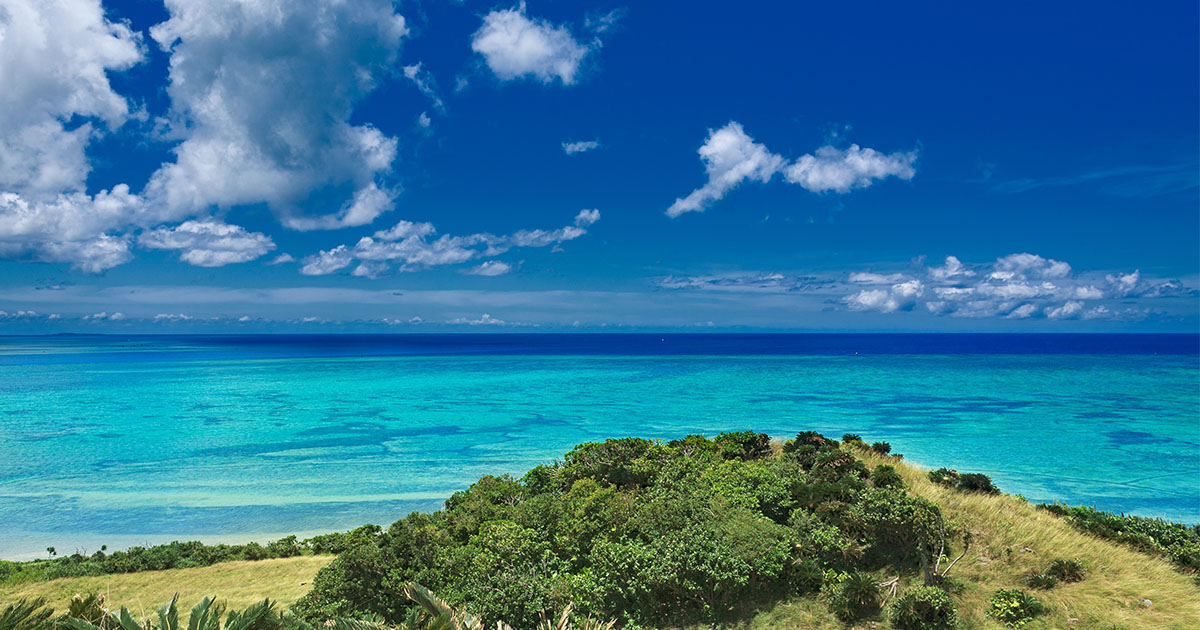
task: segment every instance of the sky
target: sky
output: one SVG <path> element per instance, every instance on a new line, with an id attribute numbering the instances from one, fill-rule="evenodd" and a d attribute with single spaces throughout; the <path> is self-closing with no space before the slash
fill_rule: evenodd
<path id="1" fill-rule="evenodd" d="M 0 0 L 0 334 L 520 331 L 848 331 L 1197 332 L 1200 328 L 1200 16 L 1195 2 L 1157 2 L 1137 10 L 1127 3 L 636 3 L 320 0 Z"/>

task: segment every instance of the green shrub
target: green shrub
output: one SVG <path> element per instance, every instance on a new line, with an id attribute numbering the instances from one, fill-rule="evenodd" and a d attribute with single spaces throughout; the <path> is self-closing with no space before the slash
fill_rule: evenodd
<path id="1" fill-rule="evenodd" d="M 929 479 L 934 483 L 950 487 L 957 487 L 959 479 L 959 473 L 952 469 L 940 468 L 929 473 Z"/>
<path id="2" fill-rule="evenodd" d="M 1037 507 L 1064 517 L 1068 523 L 1077 529 L 1130 547 L 1149 554 L 1164 556 L 1178 567 L 1191 572 L 1200 571 L 1200 525 L 1185 525 L 1159 519 L 1115 514 L 1084 506 L 1072 507 L 1060 504 L 1044 504 Z"/>
<path id="3" fill-rule="evenodd" d="M 842 436 L 842 443 L 848 445 L 852 445 L 859 446 L 864 444 L 864 443 L 860 435 L 851 433 L 847 433 Z"/>
<path id="4" fill-rule="evenodd" d="M 872 444 L 871 447 L 872 452 L 876 454 L 885 456 L 889 454 L 891 450 L 891 445 L 887 442 L 880 441 Z"/>
<path id="5" fill-rule="evenodd" d="M 1059 558 L 1052 561 L 1049 566 L 1046 573 L 1060 581 L 1066 583 L 1078 582 L 1084 579 L 1086 572 L 1082 564 L 1077 561 Z"/>
<path id="6" fill-rule="evenodd" d="M 903 479 L 893 466 L 889 465 L 879 465 L 871 472 L 871 480 L 873 485 L 878 488 L 902 488 L 904 485 Z"/>
<path id="7" fill-rule="evenodd" d="M 826 599 L 831 611 L 841 620 L 850 622 L 866 618 L 876 614 L 880 611 L 880 593 L 874 578 L 866 573 L 854 572 L 836 576 L 833 580 L 826 583 Z"/>
<path id="8" fill-rule="evenodd" d="M 889 618 L 893 627 L 897 630 L 952 630 L 957 622 L 956 610 L 946 591 L 936 587 L 919 587 L 903 593 L 889 608 Z"/>
<path id="9" fill-rule="evenodd" d="M 725 459 L 739 459 L 746 460 L 763 458 L 772 454 L 769 435 L 762 433 L 756 433 L 751 431 L 721 433 L 713 440 Z"/>
<path id="10" fill-rule="evenodd" d="M 966 473 L 959 476 L 957 487 L 961 490 L 969 492 L 977 492 L 987 494 L 998 494 L 999 490 L 988 476 L 980 473 Z"/>
<path id="11" fill-rule="evenodd" d="M 1032 588 L 1043 590 L 1051 589 L 1058 585 L 1059 579 L 1052 575 L 1044 573 L 1039 573 L 1027 577 L 1025 581 L 1026 585 Z"/>
<path id="12" fill-rule="evenodd" d="M 1006 590 L 1002 589 L 996 591 L 989 600 L 990 608 L 986 614 L 1011 627 L 1021 627 L 1044 612 L 1044 607 L 1037 599 L 1021 590 L 1014 589 Z"/>

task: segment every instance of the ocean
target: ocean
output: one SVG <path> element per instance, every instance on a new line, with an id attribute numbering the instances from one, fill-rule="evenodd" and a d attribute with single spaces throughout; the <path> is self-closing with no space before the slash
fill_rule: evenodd
<path id="1" fill-rule="evenodd" d="M 891 443 L 894 451 L 921 465 L 987 473 L 1001 489 L 1038 502 L 1054 500 L 1193 523 L 1200 522 L 1200 335 L 648 334 L 472 334 L 462 335 L 57 336 L 0 338 L 0 559 L 41 556 L 48 545 L 63 553 L 190 539 L 237 542 L 353 528 L 368 522 L 386 525 L 414 510 L 431 510 L 484 474 L 519 474 L 537 464 L 549 462 L 582 441 L 633 435 L 666 439 L 747 428 L 784 438 L 811 429 L 836 438 L 848 432 Z"/>

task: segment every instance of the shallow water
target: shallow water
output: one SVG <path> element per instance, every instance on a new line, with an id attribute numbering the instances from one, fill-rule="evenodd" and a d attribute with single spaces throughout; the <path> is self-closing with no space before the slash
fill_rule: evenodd
<path id="1" fill-rule="evenodd" d="M 666 438 L 748 428 L 784 437 L 809 428 L 836 437 L 848 431 L 891 442 L 894 450 L 921 464 L 988 473 L 1002 489 L 1038 501 L 1057 500 L 1200 523 L 1200 369 L 1193 336 L 1130 342 L 1065 340 L 915 341 L 911 338 L 820 340 L 641 338 L 630 341 L 522 341 L 508 335 L 412 342 L 330 341 L 325 345 L 301 338 L 254 342 L 224 338 L 0 338 L 0 558 L 29 557 L 53 544 L 61 552 L 181 539 L 238 540 L 270 538 L 281 533 L 346 529 L 368 522 L 387 524 L 410 511 L 436 509 L 445 497 L 486 473 L 520 473 L 587 440 L 630 435 Z M 969 355 L 944 352 L 980 343 Z M 754 355 L 729 355 L 740 346 Z"/>

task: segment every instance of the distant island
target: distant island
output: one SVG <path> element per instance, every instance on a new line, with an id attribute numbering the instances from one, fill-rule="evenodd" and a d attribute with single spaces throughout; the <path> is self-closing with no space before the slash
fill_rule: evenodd
<path id="1" fill-rule="evenodd" d="M 151 593 L 176 592 L 196 615 L 221 618 L 222 587 L 230 591 L 228 605 L 249 607 L 226 618 L 226 628 L 372 627 L 409 628 L 558 627 L 682 628 L 689 627 L 810 628 L 871 627 L 906 629 L 1001 627 L 1195 628 L 1200 625 L 1200 527 L 1058 505 L 1032 505 L 1019 496 L 1002 494 L 986 475 L 910 466 L 884 442 L 869 443 L 850 433 L 836 441 L 811 431 L 783 440 L 744 431 L 663 441 L 628 438 L 581 444 L 554 463 L 535 467 L 522 477 L 488 476 L 449 498 L 439 512 L 411 514 L 386 528 L 372 526 L 300 540 L 292 536 L 264 545 L 209 545 L 182 543 L 23 562 L 0 562 L 0 626 L 8 630 L 43 630 L 61 622 L 76 630 L 117 628 L 143 608 Z M 169 630 L 173 601 L 162 619 L 150 615 L 145 627 Z M 120 582 L 165 569 L 162 577 L 133 588 Z M 95 588 L 98 594 L 66 595 L 72 587 Z M 281 604 L 250 604 L 267 597 Z M 246 581 L 257 573 L 266 583 Z"/>

